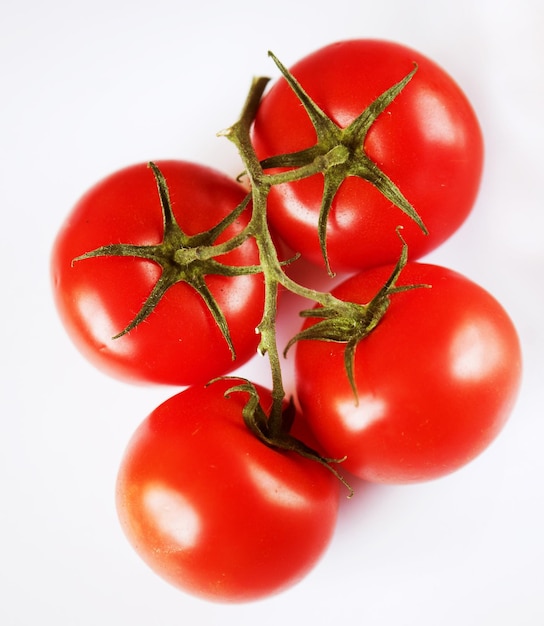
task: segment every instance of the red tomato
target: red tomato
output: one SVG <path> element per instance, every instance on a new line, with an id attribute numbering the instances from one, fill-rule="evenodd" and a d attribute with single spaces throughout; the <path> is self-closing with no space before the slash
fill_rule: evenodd
<path id="1" fill-rule="evenodd" d="M 150 316 L 128 333 L 116 339 L 111 338 L 124 330 L 138 312 L 158 281 L 161 271 L 159 264 L 146 259 L 114 256 L 90 258 L 72 263 L 74 258 L 107 244 L 120 243 L 147 245 L 161 243 L 164 231 L 160 200 L 153 174 L 146 164 L 139 164 L 122 170 L 103 180 L 82 197 L 66 221 L 54 245 L 52 267 L 55 300 L 66 329 L 76 345 L 93 364 L 113 376 L 132 382 L 146 382 L 182 385 L 208 381 L 237 367 L 254 355 L 259 339 L 255 332 L 263 312 L 264 282 L 261 274 L 232 277 L 206 276 L 205 281 L 226 319 L 237 357 L 234 363 L 227 343 L 202 297 L 188 283 L 177 283 L 166 292 Z M 165 161 L 157 163 L 168 184 L 173 212 L 180 227 L 189 236 L 212 228 L 241 203 L 247 193 L 241 186 L 221 173 L 200 165 L 179 161 Z M 248 240 L 239 248 L 216 260 L 235 266 L 259 264 L 259 254 L 254 240 Z M 221 242 L 241 231 L 249 219 L 249 208 L 216 241 Z"/>
<path id="2" fill-rule="evenodd" d="M 354 376 L 358 392 L 357 405 L 344 368 L 344 344 L 307 340 L 298 342 L 295 357 L 296 386 L 302 412 L 327 455 L 348 457 L 342 467 L 363 479 L 387 483 L 406 483 L 436 478 L 460 468 L 483 451 L 498 434 L 510 413 L 520 384 L 521 358 L 518 336 L 510 319 L 499 303 L 484 289 L 457 273 L 435 265 L 407 263 L 396 285 L 425 284 L 432 286 L 392 294 L 389 308 L 376 328 L 358 344 L 355 355 Z M 362 304 L 368 302 L 388 278 L 392 267 L 381 267 L 356 275 L 338 286 L 333 292 L 339 299 Z M 319 321 L 312 317 L 305 326 Z"/>
<path id="3" fill-rule="evenodd" d="M 345 179 L 335 197 L 327 224 L 326 241 L 329 260 L 333 271 L 354 271 L 395 261 L 398 253 L 397 225 L 404 226 L 403 234 L 409 246 L 412 260 L 418 258 L 443 242 L 462 224 L 472 208 L 480 183 L 483 159 L 482 134 L 474 111 L 461 89 L 444 70 L 418 52 L 395 43 L 375 40 L 350 40 L 327 46 L 304 58 L 293 66 L 290 71 L 313 100 L 340 128 L 346 128 L 377 97 L 405 77 L 417 64 L 418 68 L 414 76 L 392 103 L 377 118 L 366 135 L 361 149 L 392 180 L 419 215 L 429 232 L 426 236 L 422 229 L 366 180 L 352 176 Z M 300 181 L 274 186 L 269 197 L 269 216 L 272 226 L 291 248 L 313 262 L 323 265 L 317 230 L 323 191 L 323 176 L 319 174 Z M 305 111 L 284 78 L 280 78 L 263 98 L 254 123 L 253 142 L 260 159 L 311 148 L 316 142 L 316 132 Z"/>
<path id="4" fill-rule="evenodd" d="M 235 383 L 223 380 L 206 387 L 191 387 L 161 404 L 138 428 L 129 444 L 122 462 L 117 483 L 117 507 L 122 528 L 136 551 L 155 572 L 181 590 L 213 601 L 230 602 L 252 601 L 281 591 L 296 583 L 314 566 L 328 545 L 334 530 L 338 508 L 339 482 L 326 468 L 293 452 L 279 452 L 261 443 L 243 423 L 242 410 L 248 399 L 248 394 L 235 392 L 226 399 L 223 394 Z M 257 387 L 263 408 L 267 410 L 271 402 L 270 391 Z"/>

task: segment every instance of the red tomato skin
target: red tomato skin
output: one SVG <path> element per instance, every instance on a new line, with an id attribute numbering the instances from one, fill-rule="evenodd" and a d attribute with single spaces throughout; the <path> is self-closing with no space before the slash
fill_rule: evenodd
<path id="1" fill-rule="evenodd" d="M 296 583 L 316 564 L 328 545 L 334 530 L 338 511 L 339 482 L 326 468 L 295 453 L 280 453 L 262 444 L 243 424 L 241 412 L 248 395 L 234 392 L 227 400 L 223 395 L 233 381 L 219 381 L 206 388 L 198 386 L 191 387 L 163 403 L 137 429 L 125 453 L 118 476 L 116 494 L 117 508 L 122 528 L 136 551 L 155 572 L 182 591 L 216 602 L 235 603 L 254 601 L 282 591 Z M 270 403 L 270 391 L 257 387 L 265 406 Z"/>
<path id="2" fill-rule="evenodd" d="M 201 297 L 187 284 L 178 283 L 169 289 L 152 314 L 141 324 L 117 340 L 111 338 L 123 330 L 137 313 L 159 278 L 160 268 L 154 262 L 138 258 L 104 257 L 83 260 L 72 264 L 73 258 L 111 242 L 146 245 L 160 243 L 163 235 L 162 215 L 155 180 L 147 164 L 141 163 L 118 171 L 97 184 L 81 198 L 67 218 L 55 241 L 52 257 L 52 276 L 54 297 L 60 316 L 69 335 L 82 354 L 99 369 L 116 378 L 132 383 L 155 383 L 182 386 L 207 381 L 240 366 L 257 352 L 258 337 L 254 331 L 263 314 L 264 283 L 261 275 L 231 277 L 209 276 L 207 283 L 227 319 L 237 357 L 233 363 L 226 341 Z M 186 161 L 157 161 L 166 179 L 176 220 L 188 236 L 211 228 L 239 204 L 247 193 L 242 186 L 216 170 Z M 236 250 L 218 259 L 231 265 L 252 265 L 260 263 L 255 241 L 249 240 Z M 217 240 L 222 241 L 240 231 L 249 219 L 249 209 Z"/>
<path id="3" fill-rule="evenodd" d="M 480 454 L 498 435 L 512 410 L 521 380 L 521 351 L 518 336 L 511 320 L 500 304 L 484 289 L 456 272 L 437 266 L 415 262 L 405 266 L 398 284 L 431 284 L 432 288 L 421 288 L 392 295 L 390 307 L 374 331 L 357 345 L 354 368 L 359 398 L 357 407 L 344 368 L 344 345 L 307 340 L 298 343 L 295 356 L 296 389 L 304 417 L 327 455 L 347 457 L 342 468 L 370 482 L 403 484 L 438 478 L 460 468 Z M 381 267 L 359 274 L 341 284 L 333 293 L 342 299 L 363 303 L 369 301 L 386 279 L 392 267 Z"/>
<path id="4" fill-rule="evenodd" d="M 396 99 L 377 119 L 367 134 L 364 144 L 365 152 L 399 188 L 421 217 L 429 232 L 426 236 L 422 230 L 369 183 L 352 176 L 344 181 L 333 203 L 327 227 L 327 249 L 332 271 L 351 272 L 394 262 L 398 253 L 397 226 L 402 225 L 413 261 L 429 252 L 451 236 L 467 218 L 475 202 L 481 179 L 484 150 L 481 129 L 472 105 L 456 83 L 442 68 L 418 52 L 397 43 L 370 39 L 344 41 L 321 48 L 293 65 L 290 71 L 321 109 L 340 127 L 346 127 L 378 96 L 409 73 L 417 61 L 418 67 L 416 74 Z M 317 265 L 324 266 L 318 240 L 317 225 L 323 189 L 323 176 L 315 175 L 304 180 L 274 186 L 269 196 L 269 218 L 274 229 L 292 249 Z M 263 98 L 255 120 L 252 137 L 257 154 L 262 159 L 311 147 L 315 142 L 316 134 L 305 112 L 285 80 L 281 77 Z"/>

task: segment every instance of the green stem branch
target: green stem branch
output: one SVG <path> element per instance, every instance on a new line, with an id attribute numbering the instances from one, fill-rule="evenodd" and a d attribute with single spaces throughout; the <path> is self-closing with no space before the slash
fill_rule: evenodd
<path id="1" fill-rule="evenodd" d="M 275 174 L 265 174 L 251 142 L 251 127 L 268 80 L 267 78 L 256 78 L 252 84 L 239 120 L 228 129 L 219 134 L 234 143 L 242 159 L 251 185 L 252 203 L 252 218 L 242 233 L 223 244 L 224 250 L 228 251 L 250 236 L 254 237 L 259 249 L 261 265 L 265 283 L 265 302 L 263 315 L 257 330 L 261 336 L 259 351 L 268 357 L 271 369 L 273 404 L 269 419 L 269 433 L 280 435 L 282 428 L 282 417 L 285 394 L 276 332 L 277 300 L 280 284 L 291 292 L 324 305 L 330 304 L 334 297 L 327 293 L 321 293 L 303 286 L 289 278 L 284 272 L 268 227 L 267 218 L 267 200 L 270 189 L 274 185 L 300 179 L 323 171 L 333 163 L 345 161 L 345 151 L 342 146 L 316 158 L 313 162 L 304 167 Z"/>

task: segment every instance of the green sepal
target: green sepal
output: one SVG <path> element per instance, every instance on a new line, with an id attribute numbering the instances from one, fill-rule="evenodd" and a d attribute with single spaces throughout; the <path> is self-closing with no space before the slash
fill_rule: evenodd
<path id="1" fill-rule="evenodd" d="M 151 162 L 149 166 L 155 178 L 163 220 L 163 239 L 161 243 L 152 245 L 112 244 L 103 246 L 74 258 L 73 263 L 97 257 L 114 256 L 139 258 L 152 261 L 161 267 L 161 274 L 155 285 L 136 315 L 113 339 L 118 339 L 135 328 L 151 314 L 167 291 L 177 283 L 183 282 L 191 286 L 203 300 L 219 328 L 229 348 L 233 361 L 236 356 L 226 318 L 208 287 L 205 279 L 206 275 L 238 276 L 263 272 L 261 265 L 247 266 L 231 266 L 219 262 L 212 257 L 224 254 L 224 250 L 217 250 L 214 244 L 216 240 L 239 216 L 248 207 L 252 194 L 247 194 L 242 202 L 230 213 L 211 229 L 194 235 L 187 235 L 179 226 L 174 215 L 166 181 L 158 166 Z"/>
<path id="2" fill-rule="evenodd" d="M 371 333 L 378 325 L 386 313 L 390 305 L 392 295 L 397 293 L 420 288 L 430 288 L 425 284 L 414 284 L 397 286 L 397 281 L 408 260 L 408 247 L 401 235 L 399 226 L 397 233 L 402 243 L 402 250 L 397 262 L 385 283 L 369 302 L 363 305 L 344 301 L 333 298 L 331 304 L 301 311 L 299 316 L 309 318 L 319 318 L 320 321 L 302 330 L 289 340 L 284 351 L 284 357 L 290 348 L 298 341 L 310 340 L 341 343 L 346 344 L 344 355 L 344 366 L 348 380 L 352 389 L 356 403 L 358 402 L 358 395 L 354 372 L 354 364 L 356 349 L 359 343 Z"/>
<path id="3" fill-rule="evenodd" d="M 248 399 L 242 410 L 243 419 L 246 426 L 261 442 L 273 449 L 283 452 L 293 452 L 322 465 L 334 475 L 349 491 L 348 498 L 352 497 L 353 489 L 336 469 L 334 465 L 341 463 L 346 459 L 336 459 L 324 457 L 299 439 L 289 433 L 295 417 L 296 409 L 292 397 L 287 403 L 282 413 L 281 427 L 278 432 L 271 432 L 269 428 L 270 420 L 260 403 L 260 399 L 255 385 L 248 380 L 228 376 L 215 379 L 210 384 L 218 380 L 242 380 L 240 384 L 230 387 L 224 394 L 227 398 L 233 393 L 239 392 L 248 394 Z"/>
<path id="4" fill-rule="evenodd" d="M 416 210 L 397 186 L 364 151 L 364 143 L 367 134 L 379 115 L 390 105 L 412 79 L 418 69 L 416 63 L 410 72 L 370 103 L 362 113 L 345 128 L 339 126 L 324 113 L 285 66 L 269 51 L 271 57 L 305 110 L 315 130 L 317 138 L 315 145 L 306 149 L 292 153 L 273 156 L 260 162 L 263 169 L 278 168 L 299 168 L 300 179 L 322 172 L 324 179 L 324 186 L 318 222 L 318 235 L 322 254 L 328 273 L 333 276 L 327 253 L 326 236 L 328 220 L 334 199 L 344 180 L 352 176 L 358 177 L 372 184 L 379 192 L 417 224 L 424 233 L 429 234 L 426 227 Z M 345 148 L 343 152 L 337 151 L 341 147 Z M 314 168 L 309 168 L 309 164 L 315 164 Z"/>

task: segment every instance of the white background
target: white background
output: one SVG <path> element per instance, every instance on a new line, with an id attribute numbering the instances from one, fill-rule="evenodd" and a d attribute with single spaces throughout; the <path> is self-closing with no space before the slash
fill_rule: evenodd
<path id="1" fill-rule="evenodd" d="M 295 0 L 248 1 L 96 0 L 90 2 L 21 0 L 3 3 L 0 12 L 0 188 L 2 276 L 0 459 L 0 623 L 5 626 L 178 625 L 364 624 L 370 626 L 533 626 L 544 623 L 543 397 L 544 229 L 542 190 L 544 131 L 544 6 L 540 0 L 439 1 Z M 113 502 L 114 480 L 125 444 L 138 423 L 173 391 L 165 388 L 134 388 L 108 379 L 83 361 L 64 334 L 51 301 L 48 264 L 53 237 L 69 210 L 85 189 L 110 172 L 135 162 L 171 157 L 200 161 L 233 174 L 240 168 L 231 143 L 214 135 L 236 120 L 253 74 L 278 75 L 266 53 L 270 48 L 288 65 L 320 46 L 348 37 L 382 37 L 410 45 L 438 61 L 461 83 L 479 115 L 486 140 L 487 156 L 483 186 L 473 215 L 455 237 L 428 258 L 464 273 L 490 290 L 507 308 L 519 329 L 524 349 L 524 384 L 515 411 L 501 436 L 483 456 L 456 474 L 432 483 L 408 487 L 366 487 L 359 484 L 355 500 L 343 503 L 338 530 L 327 554 L 310 576 L 292 590 L 272 599 L 244 606 L 212 605 L 185 595 L 158 579 L 131 550 L 119 528 Z M 243 370 L 264 380 L 262 370 L 255 362 Z"/>

